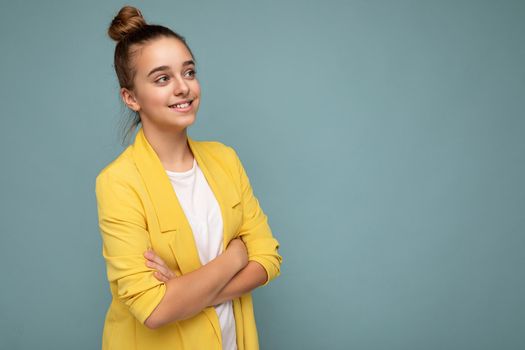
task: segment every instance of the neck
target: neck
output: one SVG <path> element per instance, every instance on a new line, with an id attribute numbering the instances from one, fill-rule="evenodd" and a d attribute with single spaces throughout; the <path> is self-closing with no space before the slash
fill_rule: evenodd
<path id="1" fill-rule="evenodd" d="M 180 131 L 175 132 L 172 130 L 161 130 L 143 125 L 144 135 L 158 156 L 164 168 L 169 171 L 180 172 L 191 169 L 193 164 L 193 155 L 189 146 L 187 137 L 186 128 Z"/>

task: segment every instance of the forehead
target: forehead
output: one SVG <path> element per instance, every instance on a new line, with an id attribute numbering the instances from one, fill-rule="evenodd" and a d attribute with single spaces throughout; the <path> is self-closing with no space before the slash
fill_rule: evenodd
<path id="1" fill-rule="evenodd" d="M 159 38 L 142 46 L 137 52 L 135 59 L 135 67 L 137 71 L 137 74 L 145 76 L 150 70 L 160 66 L 168 66 L 174 70 L 182 67 L 184 62 L 192 59 L 192 56 L 184 44 L 175 38 Z"/>

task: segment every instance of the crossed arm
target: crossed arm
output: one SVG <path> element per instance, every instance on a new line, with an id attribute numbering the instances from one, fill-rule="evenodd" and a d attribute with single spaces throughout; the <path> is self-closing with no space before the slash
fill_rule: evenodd
<path id="1" fill-rule="evenodd" d="M 209 263 L 190 273 L 177 277 L 167 266 L 162 259 L 151 250 L 145 252 L 146 266 L 156 269 L 154 275 L 158 280 L 166 283 L 166 292 L 161 301 L 145 321 L 147 327 L 154 329 L 171 322 L 188 318 L 200 312 L 206 307 L 216 305 L 224 301 L 238 297 L 265 283 L 267 276 L 265 269 L 258 263 L 253 261 L 248 262 L 248 257 L 246 248 L 240 239 L 234 239 L 223 253 Z"/>
<path id="2" fill-rule="evenodd" d="M 216 288 L 212 298 L 208 297 L 207 300 L 211 300 L 207 306 L 214 306 L 226 301 L 233 299 L 247 293 L 260 286 L 266 283 L 268 276 L 263 266 L 255 261 L 248 261 L 248 263 L 243 267 L 224 285 L 222 289 Z M 148 250 L 143 254 L 146 259 L 146 266 L 155 269 L 154 276 L 160 281 L 167 283 L 172 279 L 176 277 L 174 272 L 170 270 L 166 263 L 152 250 Z M 220 267 L 220 269 L 224 271 L 236 266 L 235 261 L 232 265 L 223 259 L 216 262 Z M 228 250 L 233 249 L 232 245 L 229 245 Z M 237 242 L 233 239 L 232 244 Z M 244 251 L 242 254 L 246 254 Z"/>
<path id="3" fill-rule="evenodd" d="M 261 265 L 255 261 L 249 261 L 247 265 L 234 276 L 219 293 L 212 302 L 211 305 L 217 305 L 221 303 L 241 296 L 266 283 L 267 279 L 267 273 Z"/>

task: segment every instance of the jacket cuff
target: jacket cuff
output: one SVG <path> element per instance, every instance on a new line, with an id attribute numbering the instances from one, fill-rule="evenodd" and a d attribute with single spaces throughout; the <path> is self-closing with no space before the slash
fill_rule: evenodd
<path id="1" fill-rule="evenodd" d="M 249 257 L 249 261 L 255 261 L 261 265 L 262 265 L 266 272 L 267 276 L 267 281 L 261 286 L 265 286 L 271 281 L 280 275 L 280 271 L 279 266 L 282 260 L 282 259 L 279 255 L 268 258 L 260 255 L 256 255 Z"/>
<path id="2" fill-rule="evenodd" d="M 153 288 L 143 292 L 142 295 L 138 296 L 129 307 L 131 312 L 137 319 L 140 323 L 144 325 L 146 320 L 151 314 L 158 305 L 164 296 L 166 292 L 166 285 L 163 283 L 158 285 Z"/>

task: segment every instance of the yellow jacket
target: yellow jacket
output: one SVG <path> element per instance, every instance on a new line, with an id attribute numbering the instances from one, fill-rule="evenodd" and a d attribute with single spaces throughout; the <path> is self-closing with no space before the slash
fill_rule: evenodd
<path id="1" fill-rule="evenodd" d="M 112 299 L 105 320 L 102 343 L 102 350 L 152 349 L 157 350 L 206 350 L 221 349 L 221 331 L 217 314 L 211 305 L 192 318 L 171 323 L 157 329 L 150 329 L 144 325 L 145 320 L 159 303 L 166 291 L 166 285 L 153 276 L 153 269 L 145 265 L 144 251 L 150 246 L 177 275 L 186 274 L 202 266 L 199 258 L 192 231 L 163 166 L 140 127 L 133 143 L 99 173 L 96 179 L 96 191 L 99 225 L 103 243 L 102 251 L 106 264 Z M 188 137 L 189 146 L 219 203 L 223 217 L 224 233 L 223 247 L 227 247 L 229 241 L 240 236 L 247 247 L 249 259 L 260 263 L 269 275 L 266 284 L 279 275 L 282 258 L 278 253 L 279 243 L 273 236 L 265 215 L 252 191 L 248 177 L 234 149 L 217 141 L 197 141 Z M 251 292 L 233 300 L 238 350 L 254 350 L 259 348 Z"/>

